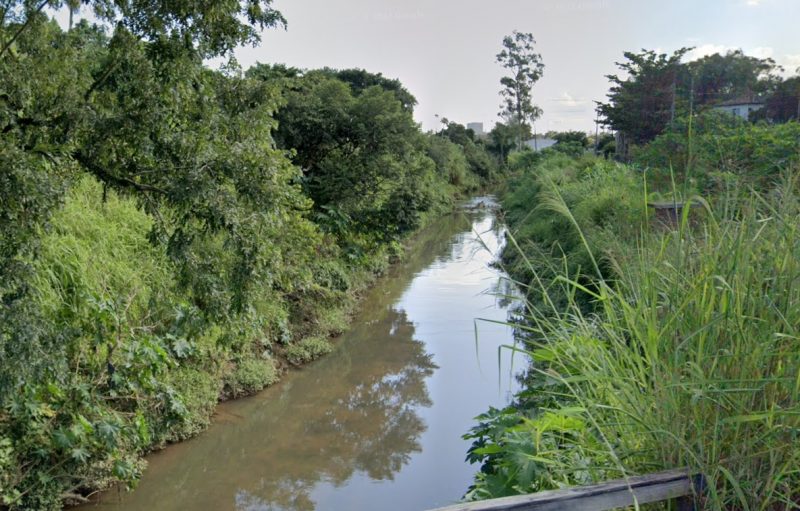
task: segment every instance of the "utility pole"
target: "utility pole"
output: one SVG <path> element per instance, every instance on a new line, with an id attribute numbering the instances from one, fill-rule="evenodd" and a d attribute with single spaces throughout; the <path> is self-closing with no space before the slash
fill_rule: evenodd
<path id="1" fill-rule="evenodd" d="M 596 118 L 595 122 L 596 126 L 595 141 L 595 148 L 594 153 L 596 157 L 598 155 L 599 147 L 599 111 L 596 107 Z"/>
<path id="2" fill-rule="evenodd" d="M 692 163 L 692 151 L 693 129 L 693 118 L 694 96 L 694 75 L 692 72 L 690 83 L 689 113 L 687 148 L 687 157 L 685 174 L 688 178 Z"/>
<path id="3" fill-rule="evenodd" d="M 670 116 L 670 129 L 673 130 L 674 126 L 676 107 L 676 79 L 674 76 L 671 89 L 672 95 L 671 101 Z"/>

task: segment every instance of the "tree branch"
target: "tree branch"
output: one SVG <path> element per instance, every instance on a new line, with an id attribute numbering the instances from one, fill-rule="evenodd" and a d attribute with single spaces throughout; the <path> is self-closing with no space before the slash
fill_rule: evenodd
<path id="1" fill-rule="evenodd" d="M 44 0 L 34 11 L 28 14 L 25 22 L 17 31 L 5 45 L 0 50 L 0 57 L 2 57 L 5 53 L 15 41 L 28 26 L 31 22 L 33 17 L 37 14 L 41 12 L 48 4 L 49 0 Z M 4 14 L 5 17 L 5 11 Z"/>
<path id="2" fill-rule="evenodd" d="M 103 181 L 124 189 L 134 189 L 141 192 L 152 192 L 164 195 L 168 195 L 167 191 L 161 188 L 143 183 L 139 183 L 130 179 L 113 175 L 94 163 L 91 159 L 79 151 L 73 155 L 76 161 L 86 168 L 90 172 Z"/>

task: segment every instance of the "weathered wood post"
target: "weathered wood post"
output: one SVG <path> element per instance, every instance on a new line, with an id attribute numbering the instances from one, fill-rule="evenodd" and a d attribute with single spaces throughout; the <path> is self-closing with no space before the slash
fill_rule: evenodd
<path id="1" fill-rule="evenodd" d="M 684 469 L 661 472 L 610 481 L 595 485 L 585 486 L 471 502 L 460 503 L 436 509 L 432 511 L 604 511 L 618 508 L 677 499 L 678 510 L 696 510 L 705 482 L 701 474 L 692 474 Z"/>
<path id="2" fill-rule="evenodd" d="M 699 202 L 667 201 L 661 201 L 657 202 L 648 202 L 647 207 L 654 209 L 656 223 L 666 228 L 673 229 L 679 225 L 682 217 L 684 208 L 690 208 L 699 205 Z"/>

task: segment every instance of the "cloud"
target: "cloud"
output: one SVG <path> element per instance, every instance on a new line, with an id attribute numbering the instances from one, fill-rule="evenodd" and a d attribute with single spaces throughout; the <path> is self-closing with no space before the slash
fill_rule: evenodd
<path id="1" fill-rule="evenodd" d="M 795 74 L 796 72 L 800 72 L 800 54 L 787 54 L 783 56 L 783 58 L 779 59 L 779 63 L 783 66 L 788 74 Z"/>
<path id="2" fill-rule="evenodd" d="M 559 105 L 568 108 L 573 108 L 586 105 L 588 101 L 575 98 L 567 92 L 565 91 L 557 98 L 550 100 L 561 104 Z"/>
<path id="3" fill-rule="evenodd" d="M 689 62 L 700 59 L 700 58 L 718 53 L 723 55 L 730 51 L 741 49 L 736 47 L 719 44 L 707 43 L 697 46 L 685 55 L 684 61 Z M 775 52 L 773 47 L 755 47 L 749 49 L 743 50 L 744 54 L 761 59 L 775 58 Z M 792 57 L 798 57 L 788 55 L 782 60 L 785 61 Z M 778 64 L 784 64 L 780 58 Z"/>
<path id="4" fill-rule="evenodd" d="M 776 55 L 775 49 L 771 47 L 755 47 L 743 50 L 745 55 L 762 59 L 772 58 L 778 65 L 783 67 L 783 72 L 779 73 L 785 77 L 794 75 L 800 73 L 800 54 L 790 54 Z M 683 62 L 690 62 L 715 53 L 724 54 L 728 52 L 737 50 L 738 48 L 721 44 L 706 43 L 697 46 L 685 55 Z"/>
<path id="5" fill-rule="evenodd" d="M 753 7 L 757 7 L 761 4 L 763 0 L 746 0 L 746 5 L 749 6 Z"/>
<path id="6" fill-rule="evenodd" d="M 745 52 L 746 54 L 757 58 L 762 59 L 772 58 L 774 54 L 773 48 L 769 47 L 757 47 L 752 49 Z"/>
<path id="7" fill-rule="evenodd" d="M 720 54 L 724 54 L 728 51 L 736 49 L 735 48 L 723 45 L 713 44 L 706 43 L 706 44 L 699 45 L 687 53 L 684 59 L 688 62 L 700 59 L 700 58 L 718 53 Z"/>

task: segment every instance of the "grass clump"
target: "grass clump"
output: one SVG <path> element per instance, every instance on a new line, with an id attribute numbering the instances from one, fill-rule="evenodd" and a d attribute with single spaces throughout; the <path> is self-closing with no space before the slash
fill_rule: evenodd
<path id="1" fill-rule="evenodd" d="M 25 263 L 31 265 L 27 303 L 38 315 L 28 320 L 48 342 L 48 351 L 36 345 L 36 357 L 46 369 L 35 373 L 7 358 L 0 366 L 2 374 L 28 374 L 3 396 L 0 412 L 0 509 L 59 509 L 65 499 L 77 503 L 83 496 L 116 482 L 133 485 L 141 473 L 143 455 L 170 442 L 189 438 L 206 428 L 218 400 L 253 393 L 277 381 L 279 374 L 274 360 L 287 346 L 293 364 L 302 364 L 331 351 L 327 337 L 345 328 L 357 294 L 373 277 L 372 268 L 386 267 L 389 248 L 363 255 L 364 265 L 346 260 L 334 240 L 316 250 L 316 260 L 295 259 L 275 262 L 275 271 L 258 286 L 250 287 L 248 306 L 239 311 L 231 307 L 233 294 L 219 279 L 232 270 L 224 239 L 215 236 L 193 241 L 193 267 L 209 266 L 208 271 L 180 272 L 165 246 L 151 241 L 154 220 L 137 201 L 106 189 L 90 176 L 77 181 L 47 229 L 41 228 L 38 254 Z M 304 237 L 304 243 L 315 243 L 316 237 Z"/>
<path id="2" fill-rule="evenodd" d="M 274 383 L 278 380 L 278 373 L 274 361 L 270 356 L 265 357 L 252 357 L 246 358 L 238 362 L 234 370 L 227 375 L 224 382 L 226 395 L 233 398 L 254 393 Z"/>
<path id="3" fill-rule="evenodd" d="M 645 194 L 643 180 L 626 166 L 589 156 L 574 158 L 557 153 L 536 166 L 527 169 L 510 181 L 503 203 L 512 239 L 502 254 L 503 263 L 509 272 L 526 285 L 539 281 L 553 284 L 557 276 L 564 274 L 589 286 L 593 283 L 583 275 L 596 275 L 597 270 L 608 276 L 614 274 L 605 255 L 616 249 L 615 239 L 635 239 L 647 217 L 642 198 Z M 528 300 L 537 308 L 555 303 L 565 307 L 572 292 L 547 283 L 547 297 L 542 295 L 538 286 L 529 287 Z M 569 211 L 569 215 L 554 214 L 548 207 L 554 200 L 562 202 Z M 581 234 L 571 222 L 570 214 L 582 228 L 589 245 L 585 244 Z M 588 307 L 588 295 L 582 294 L 576 298 Z"/>
<path id="4" fill-rule="evenodd" d="M 714 110 L 701 113 L 691 118 L 679 118 L 673 130 L 667 131 L 645 146 L 634 148 L 632 156 L 638 166 L 650 169 L 651 186 L 668 188 L 672 179 L 680 183 L 686 183 L 706 194 L 722 193 L 732 186 L 743 188 L 752 186 L 762 190 L 771 186 L 784 170 L 800 163 L 800 122 L 769 124 L 762 122 L 754 124 L 732 115 Z"/>
<path id="5" fill-rule="evenodd" d="M 287 347 L 285 355 L 288 361 L 296 365 L 307 363 L 331 352 L 333 348 L 332 344 L 326 339 L 319 337 L 309 337 Z"/>
<path id="6" fill-rule="evenodd" d="M 483 465 L 466 497 L 479 499 L 603 481 L 625 476 L 681 467 L 704 473 L 709 484 L 701 502 L 704 509 L 796 509 L 800 500 L 800 443 L 800 239 L 800 195 L 795 176 L 763 192 L 751 191 L 719 202 L 708 210 L 703 225 L 690 226 L 686 216 L 675 230 L 642 228 L 636 238 L 610 237 L 604 255 L 612 274 L 582 272 L 580 280 L 566 271 L 524 282 L 531 297 L 557 295 L 565 299 L 528 302 L 526 322 L 519 328 L 528 334 L 524 350 L 533 360 L 526 387 L 512 407 L 485 413 L 466 438 L 474 440 L 469 459 Z M 591 225 L 583 232 L 584 215 L 568 204 L 567 194 L 551 196 L 550 206 L 578 232 L 587 254 L 596 252 Z M 519 260 L 537 277 L 536 263 L 523 253 Z M 588 296 L 590 307 L 577 297 Z"/>

